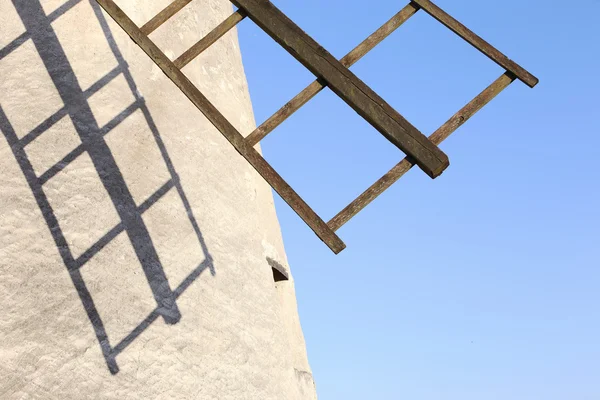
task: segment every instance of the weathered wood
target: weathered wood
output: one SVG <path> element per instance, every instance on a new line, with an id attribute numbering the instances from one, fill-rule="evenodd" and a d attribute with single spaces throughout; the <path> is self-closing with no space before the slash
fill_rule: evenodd
<path id="1" fill-rule="evenodd" d="M 191 2 L 193 0 L 175 0 L 139 29 L 143 34 L 148 35 L 157 29 L 169 19 Z"/>
<path id="2" fill-rule="evenodd" d="M 246 137 L 246 141 L 252 146 L 254 146 L 305 104 L 327 86 L 326 82 L 317 79 L 281 108 Z M 411 3 L 404 7 L 404 8 L 340 60 L 345 67 L 350 67 L 387 37 L 418 11 L 417 7 Z"/>
<path id="3" fill-rule="evenodd" d="M 277 127 L 298 110 L 317 94 L 325 88 L 327 84 L 317 79 L 304 89 L 275 113 L 249 134 L 246 138 L 247 143 L 251 146 L 255 146 Z"/>
<path id="4" fill-rule="evenodd" d="M 408 155 L 414 158 L 421 169 L 433 178 L 439 176 L 449 165 L 448 157 L 424 135 L 413 126 L 371 89 L 288 18 L 270 2 L 265 0 L 231 0 L 237 7 L 245 10 L 250 18 L 316 76 L 327 82 L 328 86 L 343 100 L 390 141 Z"/>
<path id="5" fill-rule="evenodd" d="M 462 38 L 492 60 L 505 69 L 511 72 L 519 79 L 527 85 L 532 88 L 540 81 L 534 76 L 519 65 L 514 62 L 479 36 L 474 33 L 461 23 L 455 19 L 429 0 L 411 0 L 411 1 Z"/>
<path id="6" fill-rule="evenodd" d="M 408 171 L 414 166 L 414 162 L 408 157 L 406 157 L 334 217 L 327 224 L 332 230 L 336 231 L 404 175 Z M 514 81 L 517 77 L 507 71 L 453 116 L 429 137 L 432 142 L 438 145 L 483 107 Z"/>
<path id="7" fill-rule="evenodd" d="M 403 24 L 419 10 L 419 8 L 413 4 L 409 3 L 395 15 L 372 34 L 347 54 L 339 61 L 346 67 L 350 67 L 380 43 Z"/>
<path id="8" fill-rule="evenodd" d="M 180 56 L 174 61 L 175 66 L 180 69 L 184 67 L 195 58 L 214 43 L 246 17 L 244 10 L 237 10 L 225 20 Z"/>
<path id="9" fill-rule="evenodd" d="M 327 225 L 281 177 L 266 161 L 257 151 L 246 143 L 243 136 L 236 129 L 169 59 L 131 20 L 112 0 L 96 0 L 103 8 L 140 47 L 204 115 L 225 137 L 234 147 L 260 174 L 291 207 L 330 249 L 337 254 L 345 248 L 345 244 L 341 240 Z"/>

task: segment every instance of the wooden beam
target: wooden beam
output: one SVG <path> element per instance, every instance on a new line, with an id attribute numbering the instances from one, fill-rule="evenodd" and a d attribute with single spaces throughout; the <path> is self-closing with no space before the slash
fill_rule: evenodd
<path id="1" fill-rule="evenodd" d="M 214 43 L 246 17 L 244 10 L 237 10 L 219 25 L 180 56 L 174 61 L 175 66 L 180 69 L 184 67 L 195 58 Z"/>
<path id="2" fill-rule="evenodd" d="M 246 141 L 252 146 L 254 146 L 305 104 L 320 92 L 327 86 L 326 82 L 317 79 L 281 108 L 246 137 Z M 398 13 L 346 55 L 340 61 L 346 68 L 351 66 L 370 51 L 405 22 L 418 11 L 418 7 L 410 3 Z"/>
<path id="3" fill-rule="evenodd" d="M 410 0 L 414 3 L 477 49 L 496 63 L 506 70 L 510 72 L 527 85 L 532 88 L 538 84 L 538 79 L 519 65 L 512 61 L 502 53 L 451 16 L 429 0 Z"/>
<path id="4" fill-rule="evenodd" d="M 414 166 L 414 162 L 408 157 L 406 157 L 334 217 L 327 224 L 332 230 L 336 231 L 370 203 L 399 179 Z M 432 134 L 429 138 L 432 142 L 438 145 L 483 107 L 487 104 L 503 90 L 511 84 L 516 78 L 512 73 L 507 72 L 502 75 L 470 102 L 454 115 L 443 125 Z"/>
<path id="5" fill-rule="evenodd" d="M 146 35 L 148 35 L 157 29 L 169 19 L 191 2 L 193 0 L 175 0 L 166 7 L 159 13 L 149 21 L 140 28 L 141 32 Z"/>
<path id="6" fill-rule="evenodd" d="M 270 2 L 265 0 L 231 0 L 237 7 L 245 10 L 250 18 L 316 76 L 324 80 L 335 93 L 390 141 L 406 154 L 414 158 L 421 169 L 433 178 L 439 176 L 449 165 L 448 157 L 370 88 L 288 18 Z"/>
<path id="7" fill-rule="evenodd" d="M 112 0 L 96 0 L 103 8 L 140 47 L 204 115 L 225 137 L 234 147 L 261 175 L 274 189 L 327 245 L 336 254 L 344 249 L 345 245 L 341 240 L 327 225 L 281 177 L 266 161 L 257 151 L 246 143 L 243 137 L 234 127 L 169 59 L 131 20 Z"/>
<path id="8" fill-rule="evenodd" d="M 409 3 L 395 15 L 378 29 L 342 58 L 340 61 L 345 67 L 350 67 L 380 43 L 402 25 L 420 9 L 411 3 Z"/>

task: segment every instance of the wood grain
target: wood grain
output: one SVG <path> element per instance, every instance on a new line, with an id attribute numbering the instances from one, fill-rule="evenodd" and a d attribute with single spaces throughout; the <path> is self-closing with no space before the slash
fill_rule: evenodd
<path id="1" fill-rule="evenodd" d="M 294 210 L 328 247 L 336 254 L 344 249 L 345 245 L 341 240 L 327 225 L 281 177 L 266 161 L 257 151 L 246 143 L 243 137 L 235 128 L 167 57 L 131 20 L 112 0 L 96 0 L 103 8 L 140 47 L 204 115 L 225 137 L 234 147 Z"/>
<path id="2" fill-rule="evenodd" d="M 417 5 L 437 20 L 447 27 L 481 52 L 506 70 L 511 72 L 519 79 L 527 85 L 532 88 L 540 81 L 537 78 L 520 66 L 511 60 L 502 53 L 480 37 L 474 33 L 465 26 L 429 0 L 411 0 Z"/>
<path id="3" fill-rule="evenodd" d="M 336 231 L 370 203 L 399 179 L 414 166 L 414 162 L 410 157 L 406 157 L 334 217 L 327 223 L 332 230 Z M 507 72 L 502 75 L 464 107 L 455 114 L 429 137 L 431 141 L 437 145 L 441 143 L 485 105 L 487 104 L 503 90 L 511 84 L 516 78 L 512 73 Z"/>
<path id="4" fill-rule="evenodd" d="M 288 18 L 270 2 L 265 0 L 231 0 L 237 7 L 245 10 L 250 18 L 316 76 L 326 82 L 329 87 L 333 91 L 391 142 L 416 161 L 417 165 L 432 178 L 439 176 L 449 165 L 448 157 L 386 102 L 329 53 Z"/>
<path id="5" fill-rule="evenodd" d="M 184 67 L 195 58 L 214 43 L 246 17 L 244 10 L 237 10 L 225 20 L 216 27 L 204 37 L 186 51 L 173 62 L 175 66 L 180 69 Z"/>
<path id="6" fill-rule="evenodd" d="M 169 19 L 191 2 L 193 0 L 175 0 L 144 25 L 140 29 L 143 34 L 148 35 L 157 29 Z"/>
<path id="7" fill-rule="evenodd" d="M 317 79 L 304 89 L 246 137 L 246 141 L 252 146 L 254 146 L 305 104 L 320 92 L 327 86 L 327 82 Z M 346 67 L 350 67 L 392 33 L 418 11 L 418 7 L 410 3 L 398 13 L 346 55 L 339 61 Z"/>

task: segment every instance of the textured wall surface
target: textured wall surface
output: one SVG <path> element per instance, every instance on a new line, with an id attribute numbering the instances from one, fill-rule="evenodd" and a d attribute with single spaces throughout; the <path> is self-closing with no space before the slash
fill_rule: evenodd
<path id="1" fill-rule="evenodd" d="M 283 267 L 289 272 L 269 186 L 99 7 L 89 0 L 1 0 L 0 9 L 0 263 L 0 399 L 315 399 L 316 395 L 297 312 L 293 280 L 274 282 L 272 266 Z M 183 70 L 242 134 L 248 134 L 255 126 L 235 30 L 230 32 Z M 173 59 L 233 12 L 227 0 L 195 0 L 150 37 Z M 171 0 L 121 0 L 116 3 L 140 26 L 166 6 Z"/>

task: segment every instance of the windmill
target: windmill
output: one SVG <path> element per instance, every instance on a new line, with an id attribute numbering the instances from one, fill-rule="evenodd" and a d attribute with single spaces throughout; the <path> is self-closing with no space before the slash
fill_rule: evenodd
<path id="1" fill-rule="evenodd" d="M 438 148 L 439 144 L 517 78 L 533 89 L 539 80 L 429 0 L 413 0 L 381 27 L 340 60 L 336 59 L 268 0 L 230 0 L 239 9 L 176 59 L 172 61 L 148 36 L 192 0 L 176 0 L 140 28 L 111 0 L 96 0 L 156 64 L 256 170 L 334 253 L 340 253 L 346 246 L 335 232 L 374 199 L 415 165 L 433 179 L 440 175 L 449 165 L 448 157 Z M 329 88 L 407 156 L 345 208 L 327 222 L 314 212 L 311 208 L 253 147 L 325 87 Z M 428 138 L 409 122 L 355 75 L 348 68 L 420 10 L 427 13 L 477 49 L 505 70 L 501 76 L 453 116 Z M 194 85 L 186 76 L 183 70 L 185 66 L 247 16 L 318 78 L 245 138 Z"/>

